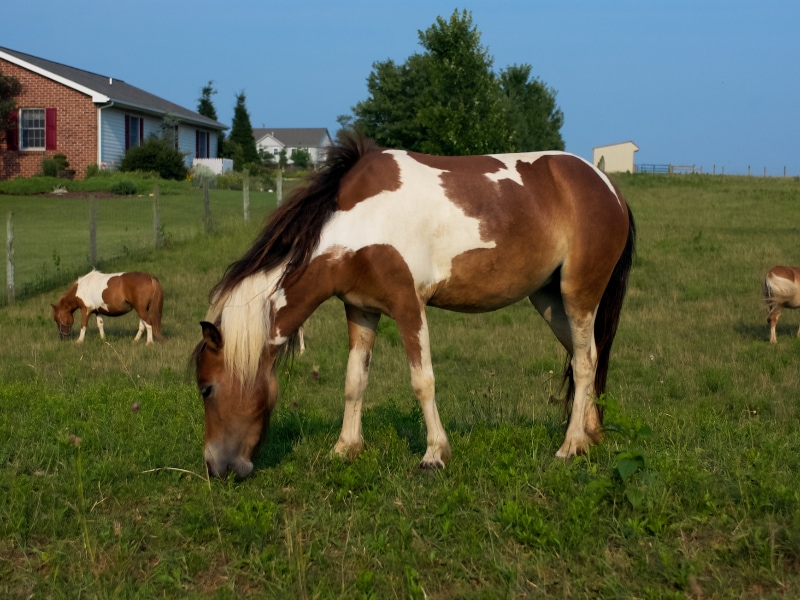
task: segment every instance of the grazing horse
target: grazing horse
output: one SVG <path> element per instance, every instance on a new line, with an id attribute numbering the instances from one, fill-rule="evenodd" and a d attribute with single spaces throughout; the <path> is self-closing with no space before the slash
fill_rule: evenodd
<path id="1" fill-rule="evenodd" d="M 612 341 L 615 335 L 635 245 L 635 226 L 629 207 L 606 175 L 581 158 L 558 151 L 459 157 L 432 156 L 408 151 L 381 149 L 368 139 L 346 135 L 328 151 L 325 165 L 269 217 L 260 235 L 242 258 L 232 264 L 210 294 L 210 305 L 193 358 L 205 412 L 205 459 L 210 475 L 223 477 L 232 470 L 239 479 L 251 474 L 253 452 L 265 435 L 278 393 L 276 365 L 301 325 L 321 303 L 334 295 L 344 302 L 350 349 L 346 371 L 344 419 L 334 452 L 352 458 L 362 449 L 361 409 L 380 315 L 395 319 L 409 363 L 412 387 L 422 409 L 427 429 L 427 448 L 420 467 L 442 468 L 452 454 L 436 405 L 426 306 L 471 313 L 493 311 L 528 297 L 570 355 L 564 371 L 571 416 L 558 457 L 567 458 L 584 451 L 601 437 L 602 411 L 593 401 L 604 391 Z"/>
<path id="2" fill-rule="evenodd" d="M 800 267 L 776 266 L 768 271 L 762 283 L 762 293 L 768 312 L 767 321 L 770 327 L 770 343 L 777 343 L 776 332 L 777 323 L 784 308 L 800 308 Z M 800 338 L 800 328 L 796 335 Z"/>
<path id="3" fill-rule="evenodd" d="M 160 342 L 164 339 L 161 333 L 161 320 L 163 305 L 163 291 L 160 283 L 155 276 L 142 272 L 131 272 L 106 274 L 94 270 L 79 278 L 59 300 L 57 304 L 52 304 L 53 316 L 62 339 L 69 337 L 74 320 L 73 314 L 76 309 L 81 310 L 81 329 L 77 342 L 83 343 L 90 314 L 95 314 L 101 339 L 105 339 L 103 316 L 121 316 L 135 309 L 139 317 L 139 329 L 133 341 L 138 341 L 145 330 L 147 331 L 147 345 L 152 344 L 154 335 Z"/>

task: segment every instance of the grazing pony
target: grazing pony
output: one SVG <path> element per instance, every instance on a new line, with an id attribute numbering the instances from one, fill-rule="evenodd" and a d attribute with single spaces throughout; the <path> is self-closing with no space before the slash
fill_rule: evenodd
<path id="1" fill-rule="evenodd" d="M 53 316 L 62 340 L 70 336 L 74 320 L 73 314 L 76 309 L 81 310 L 81 328 L 77 343 L 83 343 L 90 314 L 95 314 L 101 339 L 105 339 L 103 316 L 121 316 L 135 309 L 139 317 L 139 329 L 133 341 L 137 342 L 146 328 L 148 345 L 152 344 L 154 335 L 160 342 L 164 339 L 161 333 L 161 320 L 163 305 L 163 291 L 160 283 L 155 276 L 142 272 L 133 272 L 106 274 L 93 270 L 89 273 L 79 278 L 59 300 L 57 304 L 52 304 Z"/>
<path id="2" fill-rule="evenodd" d="M 564 370 L 571 416 L 558 456 L 566 458 L 583 452 L 601 437 L 602 412 L 594 401 L 605 389 L 607 370 L 635 245 L 635 225 L 629 207 L 606 175 L 579 157 L 557 151 L 458 157 L 432 156 L 408 151 L 380 149 L 372 141 L 353 135 L 341 139 L 328 151 L 325 165 L 270 216 L 258 238 L 242 258 L 232 264 L 211 293 L 211 305 L 202 326 L 202 338 L 193 351 L 197 383 L 205 409 L 205 459 L 210 475 L 223 477 L 232 470 L 239 479 L 251 474 L 253 451 L 266 434 L 278 392 L 276 364 L 303 322 L 327 299 L 336 295 L 344 304 L 350 348 L 346 372 L 343 427 L 333 450 L 340 456 L 353 457 L 362 449 L 361 412 L 378 322 L 383 314 L 396 321 L 408 360 L 413 390 L 421 406 L 427 428 L 427 448 L 420 466 L 431 469 L 444 466 L 452 453 L 437 410 L 426 306 L 471 313 L 493 311 L 528 297 L 570 355 Z"/>
<path id="3" fill-rule="evenodd" d="M 770 343 L 777 343 L 776 332 L 777 323 L 784 308 L 800 308 L 800 267 L 776 266 L 768 271 L 762 283 L 762 293 L 768 312 L 767 321 L 770 327 Z M 796 334 L 800 338 L 800 328 Z"/>

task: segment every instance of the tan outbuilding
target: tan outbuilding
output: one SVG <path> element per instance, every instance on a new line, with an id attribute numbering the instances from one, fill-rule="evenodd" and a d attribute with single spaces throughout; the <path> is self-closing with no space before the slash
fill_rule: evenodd
<path id="1" fill-rule="evenodd" d="M 595 147 L 593 149 L 593 164 L 605 172 L 609 173 L 614 172 L 635 172 L 634 153 L 639 150 L 638 146 L 631 141 Z"/>

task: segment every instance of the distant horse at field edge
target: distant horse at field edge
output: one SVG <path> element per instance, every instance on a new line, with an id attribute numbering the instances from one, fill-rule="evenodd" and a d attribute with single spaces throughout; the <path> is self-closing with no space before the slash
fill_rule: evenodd
<path id="1" fill-rule="evenodd" d="M 800 267 L 780 266 L 774 266 L 767 272 L 762 284 L 762 293 L 768 312 L 767 321 L 770 327 L 770 343 L 777 343 L 776 330 L 777 323 L 784 308 L 794 309 L 800 307 Z M 800 328 L 796 335 L 800 338 Z"/>
<path id="2" fill-rule="evenodd" d="M 133 342 L 140 340 L 143 331 L 147 330 L 147 344 L 153 344 L 153 336 L 160 341 L 164 340 L 161 331 L 161 321 L 163 306 L 163 291 L 159 280 L 153 275 L 143 272 L 130 272 L 106 274 L 94 270 L 79 278 L 59 300 L 57 304 L 52 304 L 53 316 L 62 339 L 69 338 L 74 321 L 73 312 L 79 308 L 81 312 L 81 329 L 77 342 L 83 342 L 90 314 L 95 314 L 101 339 L 105 339 L 103 316 L 121 316 L 134 309 L 139 317 L 139 328 Z"/>
<path id="3" fill-rule="evenodd" d="M 581 158 L 560 151 L 453 157 L 378 148 L 371 140 L 347 134 L 328 150 L 324 166 L 271 215 L 253 246 L 229 268 L 211 293 L 211 302 L 193 358 L 205 415 L 205 459 L 210 475 L 223 477 L 232 470 L 239 479 L 252 473 L 252 454 L 266 435 L 278 392 L 276 366 L 300 327 L 322 302 L 334 295 L 344 302 L 349 338 L 343 425 L 334 452 L 352 458 L 362 450 L 361 412 L 379 317 L 385 314 L 396 321 L 409 363 L 413 390 L 420 403 L 427 428 L 427 448 L 420 467 L 442 468 L 452 453 L 437 410 L 426 305 L 462 312 L 490 312 L 528 297 L 569 354 L 564 373 L 570 419 L 558 457 L 567 458 L 585 451 L 602 437 L 602 409 L 593 401 L 604 392 L 612 342 L 615 336 L 635 246 L 635 225 L 630 209 L 609 177 Z"/>

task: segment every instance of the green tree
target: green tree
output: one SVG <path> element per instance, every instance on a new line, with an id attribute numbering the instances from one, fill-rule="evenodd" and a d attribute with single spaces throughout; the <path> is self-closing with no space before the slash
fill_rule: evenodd
<path id="1" fill-rule="evenodd" d="M 197 112 L 201 115 L 214 120 L 217 122 L 218 118 L 216 110 L 211 97 L 217 93 L 213 86 L 213 81 L 210 80 L 207 85 L 202 88 L 201 92 L 201 96 L 198 101 Z M 223 132 L 220 132 L 218 136 L 218 153 L 221 155 L 224 144 L 225 137 Z"/>
<path id="2" fill-rule="evenodd" d="M 521 65 L 512 65 L 500 73 L 500 87 L 507 101 L 508 128 L 512 133 L 512 151 L 563 150 L 565 146 L 560 131 L 564 121 L 563 113 L 558 107 L 555 100 L 556 92 L 538 79 L 531 77 L 532 66 L 526 64 Z"/>
<path id="3" fill-rule="evenodd" d="M 10 119 L 10 115 L 17 109 L 16 98 L 22 91 L 22 86 L 16 77 L 12 76 L 4 76 L 0 71 L 0 133 L 4 133 L 16 126 L 15 122 Z"/>
<path id="4" fill-rule="evenodd" d="M 370 97 L 353 108 L 355 119 L 353 125 L 383 145 L 439 154 L 455 155 L 502 151 L 507 147 L 509 136 L 503 98 L 491 68 L 493 60 L 480 42 L 480 32 L 473 26 L 471 13 L 454 11 L 449 21 L 438 16 L 435 24 L 418 36 L 425 53 L 412 55 L 402 66 L 389 61 L 375 63 L 367 82 Z"/>
<path id="5" fill-rule="evenodd" d="M 244 91 L 236 95 L 236 102 L 229 141 L 229 144 L 238 146 L 238 150 L 230 157 L 234 159 L 234 170 L 240 170 L 247 164 L 260 162 L 252 127 L 249 113 L 246 107 L 246 97 Z"/>
<path id="6" fill-rule="evenodd" d="M 480 41 L 480 33 L 473 24 L 471 13 L 454 11 L 448 21 L 439 16 L 431 28 L 417 33 L 424 52 L 410 56 L 403 65 L 390 60 L 375 63 L 367 80 L 368 98 L 352 108 L 353 117 L 342 115 L 337 119 L 343 130 L 354 129 L 361 131 L 383 146 L 447 155 L 474 154 L 563 147 L 560 132 L 564 116 L 555 104 L 555 92 L 537 79 L 531 79 L 529 65 L 513 66 L 498 77 L 492 70 L 493 59 Z"/>
<path id="7" fill-rule="evenodd" d="M 311 164 L 311 156 L 309 150 L 305 148 L 293 149 L 290 157 L 294 166 L 299 169 L 307 169 Z"/>

